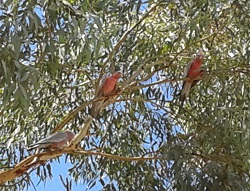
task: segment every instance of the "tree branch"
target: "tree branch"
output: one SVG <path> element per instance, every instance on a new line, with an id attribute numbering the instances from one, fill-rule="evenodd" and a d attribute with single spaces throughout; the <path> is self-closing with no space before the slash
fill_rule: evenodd
<path id="1" fill-rule="evenodd" d="M 100 82 L 103 76 L 104 71 L 108 62 L 112 59 L 113 56 L 117 51 L 121 45 L 126 39 L 129 34 L 139 25 L 141 24 L 143 20 L 149 16 L 149 14 L 155 10 L 157 6 L 158 6 L 162 3 L 158 3 L 150 9 L 143 17 L 142 15 L 142 18 L 129 29 L 128 29 L 116 44 L 111 52 L 108 57 L 105 63 L 104 63 L 102 68 L 98 79 L 96 84 L 98 85 Z"/>
<path id="2" fill-rule="evenodd" d="M 87 133 L 91 123 L 93 119 L 91 116 L 89 116 L 84 123 L 84 126 L 81 130 L 75 137 L 69 147 L 74 148 L 75 148 L 76 145 L 85 137 Z"/>
<path id="3" fill-rule="evenodd" d="M 0 173 L 0 184 L 2 184 L 6 182 L 14 179 L 24 174 L 24 173 L 35 165 L 43 163 L 49 159 L 51 159 L 62 155 L 63 154 L 85 155 L 90 155 L 101 156 L 116 160 L 125 161 L 129 162 L 130 161 L 139 161 L 154 160 L 158 160 L 162 159 L 156 156 L 148 157 L 128 157 L 115 155 L 106 153 L 90 151 L 89 150 L 83 151 L 77 151 L 72 149 L 68 147 L 60 150 L 56 150 L 35 154 L 25 159 L 15 166 L 14 168 Z M 33 163 L 31 162 L 36 158 L 38 159 Z M 92 119 L 93 118 L 89 119 L 91 121 Z"/>
<path id="4" fill-rule="evenodd" d="M 54 133 L 58 131 L 63 128 L 63 126 L 67 124 L 70 120 L 72 120 L 76 114 L 92 103 L 93 102 L 88 101 L 90 102 L 87 102 L 78 107 L 74 110 L 69 113 L 57 126 L 53 129 L 52 133 Z"/>
<path id="5" fill-rule="evenodd" d="M 187 77 L 183 78 L 171 79 L 160 80 L 149 84 L 141 85 L 135 85 L 138 84 L 140 82 L 145 80 L 145 79 L 137 81 L 133 81 L 143 70 L 143 65 L 141 65 L 137 72 L 136 72 L 126 81 L 125 81 L 123 85 L 124 85 L 119 92 L 115 95 L 110 96 L 110 98 L 115 97 L 109 104 L 111 104 L 115 102 L 116 100 L 114 99 L 123 93 L 126 89 L 134 90 L 136 89 L 140 89 L 164 83 L 182 81 L 188 80 L 191 78 Z M 107 97 L 102 97 L 100 98 L 96 98 L 89 101 L 83 104 L 74 110 L 69 113 L 68 116 L 63 119 L 61 123 L 56 126 L 52 132 L 53 133 L 57 132 L 58 131 L 63 128 L 63 126 L 67 124 L 70 120 L 72 120 L 77 113 L 89 105 L 90 105 L 95 101 L 99 101 L 105 99 L 107 99 Z M 236 68 L 238 69 L 231 70 L 233 69 L 228 70 L 218 71 L 210 71 L 210 73 L 214 73 L 229 72 L 236 72 L 247 73 L 250 71 L 245 68 L 243 69 Z M 193 79 L 194 80 L 200 80 L 204 78 L 199 76 Z M 153 65 L 156 65 L 156 63 L 153 63 L 153 64 L 145 66 L 145 67 L 149 67 Z M 164 61 L 158 61 L 161 63 Z"/>
<path id="6" fill-rule="evenodd" d="M 191 46 L 203 41 L 215 36 L 216 35 L 217 35 L 219 31 L 215 31 L 215 32 L 198 40 L 191 43 L 186 47 L 179 51 L 170 62 L 171 63 L 168 65 L 166 66 L 160 67 L 160 68 L 156 70 L 156 72 L 160 71 L 168 67 L 169 67 L 170 64 L 171 65 L 172 65 L 172 64 L 180 54 L 186 50 L 187 48 L 191 47 Z"/>

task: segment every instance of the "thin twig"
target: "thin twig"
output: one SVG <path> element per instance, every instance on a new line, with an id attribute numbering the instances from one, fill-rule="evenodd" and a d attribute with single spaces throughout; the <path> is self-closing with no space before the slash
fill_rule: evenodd
<path id="1" fill-rule="evenodd" d="M 117 51 L 121 45 L 126 39 L 129 34 L 139 25 L 141 24 L 143 20 L 149 16 L 149 14 L 155 10 L 157 6 L 158 6 L 162 3 L 158 3 L 154 6 L 146 13 L 145 14 L 142 18 L 129 29 L 128 29 L 116 44 L 113 49 L 109 55 L 102 68 L 98 79 L 96 84 L 98 85 L 100 82 L 103 76 L 105 68 L 106 68 L 107 64 L 112 58 L 113 56 Z"/>
<path id="2" fill-rule="evenodd" d="M 207 36 L 195 41 L 191 43 L 186 47 L 178 52 L 170 62 L 170 63 L 169 65 L 165 66 L 161 67 L 155 71 L 157 71 L 157 72 L 162 70 L 168 67 L 170 67 L 168 66 L 173 64 L 172 63 L 177 59 L 177 56 L 178 58 L 180 54 L 193 45 L 197 44 L 198 43 L 208 39 L 212 37 L 213 37 L 218 34 L 219 31 L 217 31 Z"/>

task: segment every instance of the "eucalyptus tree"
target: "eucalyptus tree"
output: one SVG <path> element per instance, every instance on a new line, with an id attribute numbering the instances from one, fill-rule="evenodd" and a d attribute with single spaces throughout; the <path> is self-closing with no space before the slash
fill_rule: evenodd
<path id="1" fill-rule="evenodd" d="M 105 190 L 249 190 L 249 157 L 250 147 L 249 128 L 250 122 L 249 113 L 250 71 L 249 24 L 250 3 L 246 1 L 205 0 L 152 1 L 133 0 L 129 1 L 99 0 L 90 1 L 84 0 L 37 0 L 7 1 L 2 2 L 0 10 L 0 82 L 0 114 L 1 166 L 0 181 L 2 190 L 21 190 L 32 186 L 31 172 L 35 171 L 42 182 L 52 175 L 51 162 L 64 153 L 73 167 L 68 170 L 74 181 L 80 181 L 92 188 L 99 181 Z M 36 154 L 27 151 L 27 146 L 57 131 L 69 129 L 77 134 L 85 128 L 85 132 L 68 148 Z M 89 109 L 96 100 L 95 95 L 99 84 L 104 75 L 108 75 L 116 71 L 121 71 L 123 76 L 118 85 L 120 89 L 103 108 L 98 119 L 89 118 Z M 178 95 L 184 79 L 183 72 L 187 63 L 191 61 L 200 48 L 205 54 L 202 67 L 205 71 L 203 78 L 190 92 L 182 107 Z M 46 156 L 56 156 L 35 165 L 27 165 L 27 160 Z"/>

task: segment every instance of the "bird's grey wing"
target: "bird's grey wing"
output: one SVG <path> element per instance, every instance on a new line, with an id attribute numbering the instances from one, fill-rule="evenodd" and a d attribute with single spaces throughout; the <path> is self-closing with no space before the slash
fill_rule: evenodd
<path id="1" fill-rule="evenodd" d="M 101 92 L 100 94 L 100 91 L 105 83 L 108 76 L 106 74 L 102 79 L 99 85 L 97 90 L 96 97 L 102 97 L 103 96 Z"/>
<path id="2" fill-rule="evenodd" d="M 55 133 L 37 142 L 36 144 L 42 144 L 53 143 L 60 142 L 66 139 L 67 137 L 66 133 L 64 132 L 58 132 L 56 133 Z"/>
<path id="3" fill-rule="evenodd" d="M 104 75 L 102 79 L 101 79 L 99 87 L 102 87 L 106 81 L 106 80 L 108 76 L 106 74 L 105 77 Z"/>
<path id="4" fill-rule="evenodd" d="M 67 137 L 66 133 L 62 132 L 58 132 L 56 133 L 55 133 L 35 143 L 30 145 L 29 146 L 28 150 L 30 150 L 36 148 L 45 148 L 49 146 L 53 143 L 57 143 L 62 141 L 66 139 Z"/>
<path id="5" fill-rule="evenodd" d="M 192 61 L 188 63 L 185 68 L 183 77 L 187 77 L 188 72 L 190 69 L 190 67 L 192 63 Z"/>

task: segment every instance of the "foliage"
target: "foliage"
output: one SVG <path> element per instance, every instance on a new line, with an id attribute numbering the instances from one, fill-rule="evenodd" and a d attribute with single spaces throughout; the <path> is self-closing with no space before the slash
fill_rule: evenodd
<path id="1" fill-rule="evenodd" d="M 26 146 L 49 134 L 70 111 L 93 99 L 98 81 L 105 74 L 120 70 L 125 74 L 119 85 L 125 89 L 114 103 L 108 106 L 101 114 L 101 118 L 91 123 L 90 134 L 79 145 L 84 148 L 122 156 L 157 156 L 161 159 L 127 162 L 101 156 L 67 155 L 73 167 L 69 170 L 74 179 L 85 182 L 91 189 L 99 180 L 105 190 L 249 190 L 249 164 L 250 141 L 249 134 L 250 66 L 249 30 L 250 20 L 250 3 L 246 1 L 214 1 L 210 0 L 146 2 L 139 0 L 124 1 L 104 0 L 69 0 L 12 1 L 6 0 L 0 8 L 0 66 L 0 93 L 1 145 L 0 149 L 1 159 L 0 163 L 2 171 L 12 167 L 31 154 L 26 151 Z M 189 98 L 183 106 L 178 102 L 177 94 L 182 83 L 183 68 L 200 47 L 205 51 L 204 67 L 207 71 L 203 80 L 190 93 Z M 31 185 L 31 181 L 26 174 L 2 185 L 2 190 L 21 190 Z M 79 132 L 90 109 L 86 107 L 67 123 L 67 128 Z M 52 173 L 48 162 L 37 174 L 44 182 Z"/>

